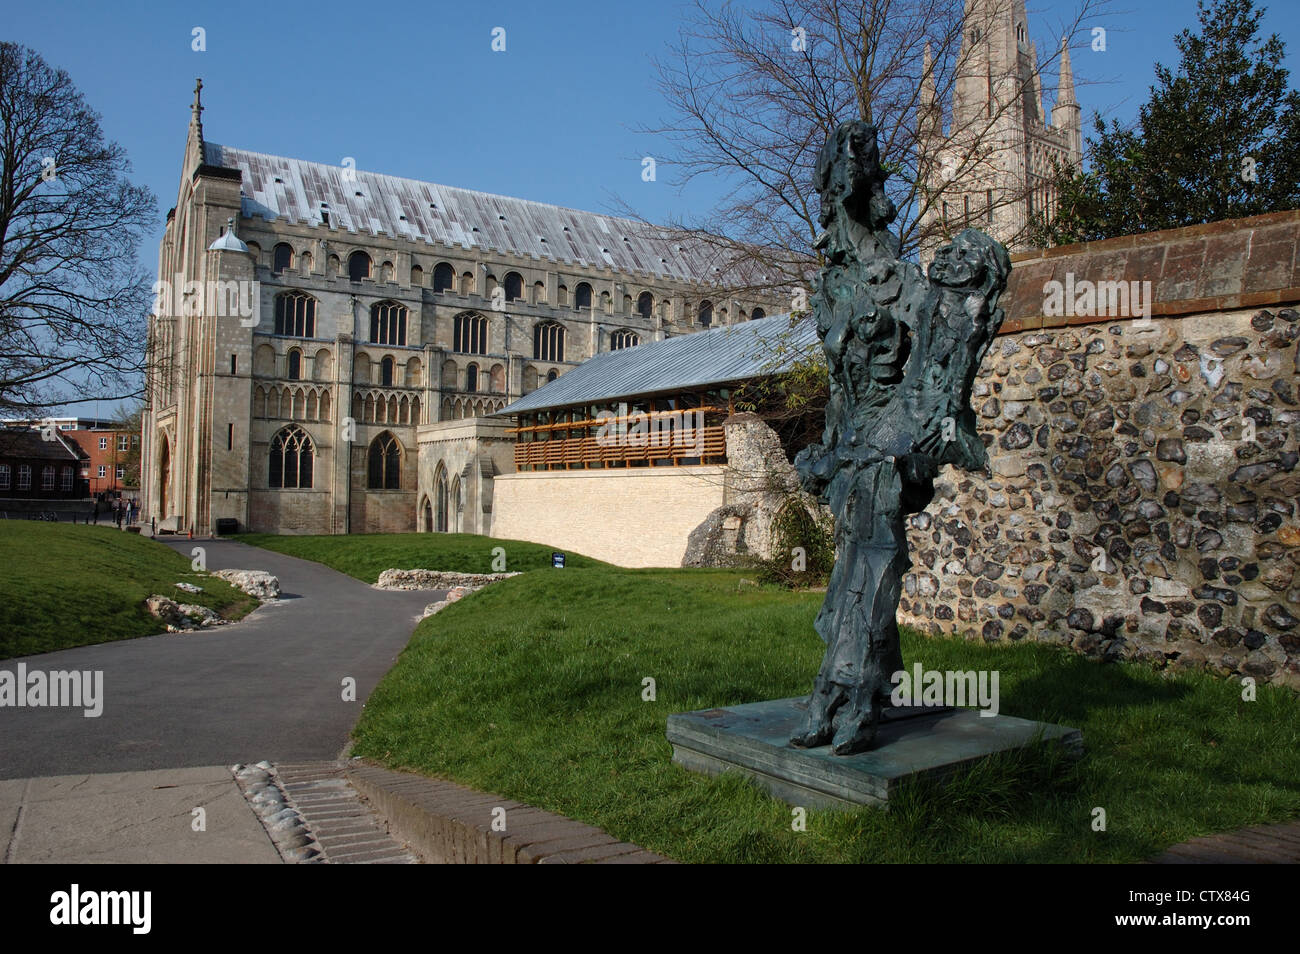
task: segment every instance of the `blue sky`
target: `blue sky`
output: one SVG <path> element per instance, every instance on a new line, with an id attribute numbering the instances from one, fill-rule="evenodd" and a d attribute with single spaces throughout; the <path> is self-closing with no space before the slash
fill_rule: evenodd
<path id="1" fill-rule="evenodd" d="M 712 204 L 713 190 L 702 182 L 683 195 L 662 175 L 651 184 L 641 180 L 641 156 L 655 154 L 655 144 L 634 130 L 666 115 L 651 61 L 674 39 L 688 5 L 668 0 L 550 0 L 546 2 L 463 2 L 390 0 L 373 4 L 324 0 L 294 4 L 224 0 L 220 2 L 68 2 L 8 3 L 0 38 L 34 47 L 49 63 L 67 69 L 93 108 L 102 114 L 106 135 L 126 148 L 137 181 L 159 196 L 158 229 L 141 250 L 142 261 L 153 268 L 164 212 L 174 204 L 195 76 L 204 77 L 205 133 L 210 140 L 264 152 L 328 162 L 354 157 L 359 168 L 597 211 L 611 211 L 620 196 L 653 221 Z M 1078 50 L 1072 57 L 1088 128 L 1093 109 L 1128 121 L 1145 100 L 1157 60 L 1176 67 L 1175 33 L 1196 23 L 1195 0 L 1130 0 L 1135 9 L 1095 19 L 1107 32 L 1107 51 Z M 1287 53 L 1293 88 L 1300 80 L 1300 7 L 1291 0 L 1271 0 L 1265 30 L 1292 39 Z M 1051 30 L 1071 14 L 1079 0 L 1029 0 L 1030 29 L 1041 50 L 1055 46 Z M 493 53 L 491 30 L 506 28 L 506 52 Z M 206 52 L 191 49 L 194 27 L 206 30 Z"/>

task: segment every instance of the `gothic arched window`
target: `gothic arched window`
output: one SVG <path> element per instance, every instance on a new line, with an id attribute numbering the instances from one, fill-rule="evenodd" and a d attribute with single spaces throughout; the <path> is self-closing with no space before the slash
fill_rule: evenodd
<path id="1" fill-rule="evenodd" d="M 453 350 L 459 353 L 472 354 L 487 354 L 488 319 L 474 313 L 465 313 L 455 317 L 454 321 Z"/>
<path id="2" fill-rule="evenodd" d="M 637 312 L 643 318 L 649 320 L 652 316 L 654 302 L 653 295 L 647 291 L 640 294 L 637 300 Z"/>
<path id="3" fill-rule="evenodd" d="M 448 532 L 449 490 L 445 471 L 440 465 L 435 482 L 435 500 L 436 506 L 434 531 L 441 532 Z"/>
<path id="4" fill-rule="evenodd" d="M 311 488 L 313 483 L 314 448 L 308 435 L 296 425 L 290 425 L 280 430 L 273 438 L 269 454 L 269 470 L 268 485 L 272 488 Z"/>
<path id="5" fill-rule="evenodd" d="M 377 303 L 371 307 L 370 340 L 373 343 L 395 346 L 405 346 L 407 334 L 407 308 L 395 302 L 385 301 Z"/>
<path id="6" fill-rule="evenodd" d="M 534 329 L 534 359 L 544 361 L 564 361 L 564 354 L 565 335 L 563 326 L 555 322 L 539 322 Z"/>
<path id="7" fill-rule="evenodd" d="M 576 287 L 574 294 L 574 306 L 576 310 L 590 309 L 592 301 L 592 288 L 590 284 L 583 282 Z"/>
<path id="8" fill-rule="evenodd" d="M 287 378 L 291 380 L 300 380 L 302 376 L 302 366 L 301 368 L 302 355 L 301 351 L 295 348 L 290 350 L 288 354 L 287 369 Z"/>
<path id="9" fill-rule="evenodd" d="M 381 362 L 381 385 L 387 387 L 393 386 L 394 370 L 394 361 L 392 357 L 384 357 Z"/>
<path id="10" fill-rule="evenodd" d="M 618 350 L 638 346 L 640 343 L 639 335 L 634 332 L 622 330 L 614 332 L 611 336 L 611 341 L 610 346 L 611 350 Z"/>
<path id="11" fill-rule="evenodd" d="M 698 322 L 703 327 L 710 327 L 712 323 L 713 311 L 713 306 L 710 301 L 706 300 L 700 303 L 698 310 Z"/>
<path id="12" fill-rule="evenodd" d="M 477 364 L 471 364 L 467 367 L 466 376 L 466 390 L 469 392 L 478 392 L 478 386 L 479 370 Z"/>
<path id="13" fill-rule="evenodd" d="M 370 444 L 368 456 L 368 489 L 401 489 L 401 445 L 391 432 L 385 431 L 376 437 Z"/>
<path id="14" fill-rule="evenodd" d="M 751 314 L 751 320 L 758 320 L 764 318 L 766 314 L 764 309 L 760 307 L 755 307 Z"/>
<path id="15" fill-rule="evenodd" d="M 294 291 L 278 294 L 275 300 L 274 334 L 281 335 L 311 338 L 315 337 L 316 299 L 302 292 Z"/>

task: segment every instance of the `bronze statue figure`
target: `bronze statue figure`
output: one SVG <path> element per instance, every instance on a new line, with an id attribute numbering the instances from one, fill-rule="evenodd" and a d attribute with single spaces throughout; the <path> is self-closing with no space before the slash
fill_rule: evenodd
<path id="1" fill-rule="evenodd" d="M 988 461 L 969 402 L 975 374 L 1004 316 L 997 303 L 1011 269 L 1007 249 L 984 233 L 968 227 L 938 251 L 925 279 L 918 265 L 898 258 L 899 241 L 887 230 L 897 211 L 885 193 L 874 127 L 856 120 L 842 124 L 824 146 L 815 170 L 824 232 L 817 242 L 827 258 L 812 295 L 812 309 L 829 368 L 830 391 L 822 442 L 806 448 L 795 460 L 804 487 L 829 505 L 835 517 L 836 560 L 815 628 L 828 647 L 809 700 L 805 722 L 790 742 L 803 748 L 830 744 L 836 756 L 870 749 L 881 712 L 889 703 L 893 674 L 903 669 L 896 615 L 902 577 L 910 566 L 904 520 L 930 503 L 939 466 L 946 463 L 968 470 L 984 470 Z"/>

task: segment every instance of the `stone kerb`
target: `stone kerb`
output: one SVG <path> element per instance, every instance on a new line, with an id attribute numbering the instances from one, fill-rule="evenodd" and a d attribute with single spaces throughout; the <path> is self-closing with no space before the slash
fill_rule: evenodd
<path id="1" fill-rule="evenodd" d="M 1064 643 L 1090 655 L 1137 659 L 1300 686 L 1300 314 L 1290 305 L 1300 300 L 1296 255 L 1300 211 L 1020 256 L 1004 306 L 1015 316 L 984 360 L 971 401 L 990 449 L 990 476 L 942 473 L 934 503 L 910 521 L 909 542 L 915 565 L 905 579 L 899 620 L 932 632 L 960 632 L 989 641 L 1030 639 Z M 1156 291 L 1152 318 L 1043 317 L 1043 282 L 1073 275 L 1151 280 Z M 1281 308 L 1246 306 L 1260 296 L 1279 299 Z M 1182 289 L 1183 298 L 1161 298 L 1161 289 Z"/>

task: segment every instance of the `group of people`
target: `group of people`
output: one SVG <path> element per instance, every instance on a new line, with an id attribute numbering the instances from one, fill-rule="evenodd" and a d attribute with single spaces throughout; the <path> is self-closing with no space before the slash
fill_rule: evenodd
<path id="1" fill-rule="evenodd" d="M 101 513 L 106 514 L 111 514 L 111 518 L 118 528 L 134 523 L 139 514 L 139 504 L 136 498 L 113 497 L 106 500 L 96 496 L 93 506 L 93 519 L 95 524 L 99 523 Z"/>

